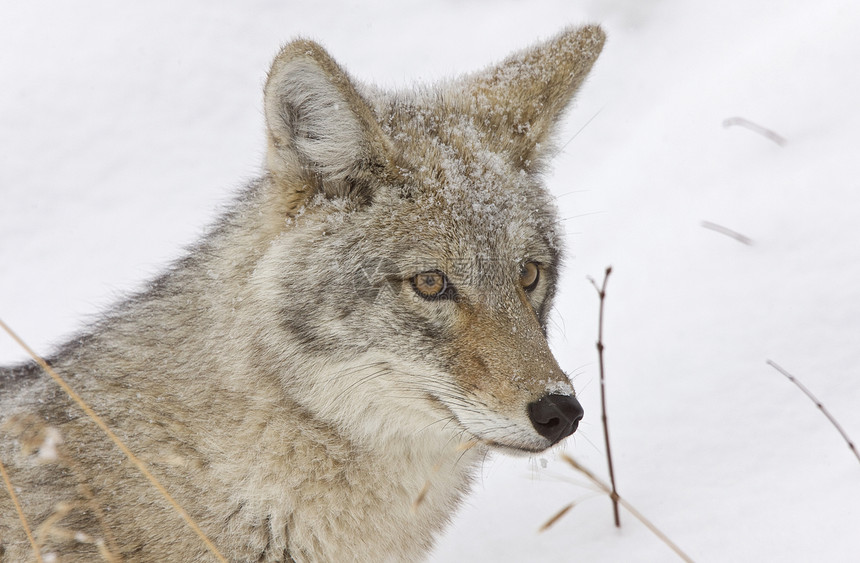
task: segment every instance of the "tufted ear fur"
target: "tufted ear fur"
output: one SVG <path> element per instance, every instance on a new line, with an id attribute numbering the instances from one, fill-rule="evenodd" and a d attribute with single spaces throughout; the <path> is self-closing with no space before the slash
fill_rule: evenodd
<path id="1" fill-rule="evenodd" d="M 321 46 L 309 40 L 297 40 L 285 46 L 274 60 L 264 89 L 264 107 L 268 136 L 267 166 L 275 181 L 288 189 L 322 191 L 331 196 L 371 197 L 371 182 L 385 177 L 393 167 L 390 161 L 390 143 L 379 127 L 372 111 L 350 79 Z"/>
<path id="2" fill-rule="evenodd" d="M 578 28 L 568 28 L 550 40 L 514 54 L 499 64 L 465 78 L 465 84 L 459 81 L 452 86 L 467 90 L 466 108 L 488 132 L 497 149 L 511 155 L 515 164 L 528 171 L 537 169 L 548 151 L 544 150 L 556 124 L 580 87 L 601 51 L 606 37 L 600 27 L 592 25 Z"/>

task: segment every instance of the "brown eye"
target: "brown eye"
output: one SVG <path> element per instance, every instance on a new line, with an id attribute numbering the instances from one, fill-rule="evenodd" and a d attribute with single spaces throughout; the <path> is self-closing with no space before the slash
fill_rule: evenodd
<path id="1" fill-rule="evenodd" d="M 520 276 L 520 284 L 526 292 L 530 292 L 534 290 L 538 284 L 540 279 L 540 270 L 538 264 L 534 262 L 528 262 L 523 265 Z"/>
<path id="2" fill-rule="evenodd" d="M 429 300 L 452 297 L 453 295 L 453 289 L 450 285 L 447 278 L 442 272 L 434 270 L 418 274 L 411 279 L 412 286 L 419 296 Z"/>

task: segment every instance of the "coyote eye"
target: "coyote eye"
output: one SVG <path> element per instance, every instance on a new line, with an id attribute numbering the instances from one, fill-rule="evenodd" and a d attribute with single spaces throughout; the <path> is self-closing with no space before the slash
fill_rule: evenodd
<path id="1" fill-rule="evenodd" d="M 453 297 L 454 289 L 450 284 L 446 276 L 442 272 L 434 270 L 418 274 L 411 278 L 411 284 L 418 295 L 429 300 L 433 300 Z"/>
<path id="2" fill-rule="evenodd" d="M 520 284 L 526 292 L 530 292 L 534 290 L 538 284 L 540 279 L 540 270 L 538 264 L 534 262 L 527 262 L 522 267 L 520 275 Z"/>

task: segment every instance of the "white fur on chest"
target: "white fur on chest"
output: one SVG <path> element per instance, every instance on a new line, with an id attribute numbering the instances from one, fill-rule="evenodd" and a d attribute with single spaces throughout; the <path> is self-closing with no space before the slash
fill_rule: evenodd
<path id="1" fill-rule="evenodd" d="M 267 393 L 260 393 L 234 436 L 221 457 L 225 462 L 213 466 L 219 482 L 232 483 L 233 494 L 224 510 L 230 514 L 232 533 L 252 540 L 249 549 L 264 550 L 274 562 L 286 552 L 297 561 L 394 561 L 419 559 L 430 549 L 434 537 L 443 529 L 469 487 L 473 470 L 486 451 L 483 445 L 474 445 L 446 418 L 406 407 L 405 402 L 425 400 L 407 394 L 398 402 L 389 393 L 404 393 L 391 378 L 399 373 L 393 370 L 387 378 L 359 369 L 353 364 L 305 365 L 304 377 L 314 379 L 302 385 L 298 404 L 281 405 Z M 361 365 L 379 365 L 365 358 Z"/>

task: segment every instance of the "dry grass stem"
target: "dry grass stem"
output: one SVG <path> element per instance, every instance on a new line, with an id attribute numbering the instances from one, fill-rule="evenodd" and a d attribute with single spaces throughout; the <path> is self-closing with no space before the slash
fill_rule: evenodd
<path id="1" fill-rule="evenodd" d="M 46 424 L 36 416 L 18 414 L 9 418 L 0 428 L 14 437 L 20 445 L 22 454 L 28 456 L 35 454 L 36 461 L 42 464 L 55 464 L 66 468 L 78 479 L 77 490 L 80 497 L 77 501 L 66 501 L 55 504 L 53 513 L 36 529 L 34 535 L 37 545 L 44 545 L 45 538 L 54 537 L 95 545 L 104 560 L 110 563 L 121 561 L 115 539 L 106 522 L 103 510 L 92 490 L 85 480 L 85 473 L 77 462 L 64 449 L 64 440 L 58 428 Z M 68 529 L 58 525 L 73 509 L 92 513 L 101 528 L 103 537 L 95 537 L 85 533 Z"/>
<path id="2" fill-rule="evenodd" d="M 608 426 L 608 418 L 606 406 L 605 389 L 605 381 L 603 332 L 604 308 L 606 293 L 606 286 L 612 270 L 611 266 L 608 266 L 605 271 L 602 286 L 598 286 L 594 279 L 589 278 L 598 293 L 600 302 L 599 311 L 599 319 L 597 347 L 599 359 L 600 387 L 601 401 L 601 417 L 604 433 L 605 443 L 612 494 L 611 496 L 613 507 L 614 522 L 616 527 L 620 527 L 620 518 L 617 500 L 616 501 L 617 493 L 610 444 Z"/>
<path id="3" fill-rule="evenodd" d="M 13 331 L 0 319 L 0 327 L 27 352 L 32 359 L 54 380 L 85 413 L 89 418 L 95 422 L 136 467 L 150 483 L 154 486 L 201 540 L 219 562 L 228 563 L 226 559 L 187 512 L 177 502 L 149 470 L 142 460 L 132 453 L 129 449 L 113 432 L 107 425 L 55 371 L 47 362 L 38 355 Z"/>
<path id="4" fill-rule="evenodd" d="M 412 514 L 417 513 L 418 508 L 422 504 L 425 499 L 431 485 L 431 480 L 429 479 L 425 481 L 425 482 L 421 490 L 413 502 L 412 507 Z"/>
<path id="5" fill-rule="evenodd" d="M 768 359 L 766 363 L 782 374 L 790 381 L 796 385 L 822 412 L 841 435 L 850 449 L 860 463 L 860 454 L 852 441 L 842 427 L 823 404 L 812 394 L 810 390 L 791 374 L 773 361 Z"/>
<path id="6" fill-rule="evenodd" d="M 432 469 L 431 477 L 427 479 L 412 504 L 412 514 L 416 513 L 419 506 L 423 503 L 430 488 L 433 476 L 441 470 L 442 465 L 442 461 L 441 459 Z M 481 440 L 469 440 L 458 444 L 454 451 L 458 453 L 467 451 L 481 443 Z"/>
<path id="7" fill-rule="evenodd" d="M 538 532 L 541 533 L 547 530 L 565 515 L 569 511 L 575 506 L 575 503 L 570 503 L 559 511 L 553 516 L 549 519 L 539 528 Z"/>
<path id="8" fill-rule="evenodd" d="M 702 221 L 701 224 L 702 227 L 722 234 L 734 239 L 743 244 L 751 246 L 754 242 L 749 237 L 720 225 L 707 221 Z"/>
<path id="9" fill-rule="evenodd" d="M 742 117 L 732 117 L 724 120 L 722 126 L 726 128 L 733 126 L 740 126 L 759 134 L 772 141 L 781 147 L 787 145 L 787 140 L 773 131 L 750 121 Z"/>
<path id="10" fill-rule="evenodd" d="M 671 549 L 683 560 L 690 563 L 694 561 L 642 514 L 630 504 L 616 493 L 612 491 L 610 487 L 597 477 L 590 471 L 578 463 L 573 458 L 566 454 L 562 454 L 560 457 L 575 469 L 584 475 L 605 493 L 609 495 L 635 517 Z"/>
<path id="11" fill-rule="evenodd" d="M 42 563 L 42 559 L 40 550 L 36 543 L 23 511 L 3 463 L 0 460 L 0 475 L 15 507 L 23 529 L 34 552 L 35 557 L 38 563 Z"/>
<path id="12" fill-rule="evenodd" d="M 478 445 L 482 441 L 476 440 L 471 440 L 469 441 L 463 442 L 458 445 L 456 449 L 457 452 L 464 452 Z"/>

